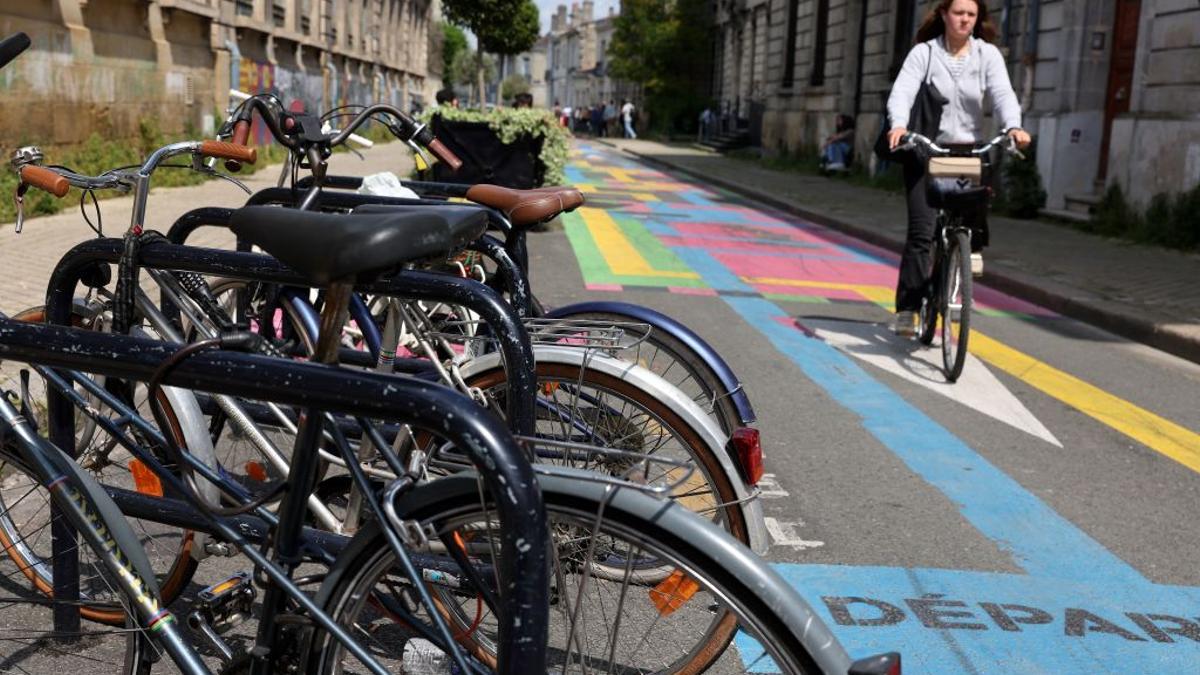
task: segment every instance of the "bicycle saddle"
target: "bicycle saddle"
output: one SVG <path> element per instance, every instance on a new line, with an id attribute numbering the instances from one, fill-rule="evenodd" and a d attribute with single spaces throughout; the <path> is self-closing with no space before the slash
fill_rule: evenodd
<path id="1" fill-rule="evenodd" d="M 257 246 L 313 281 L 321 285 L 391 268 L 404 263 L 435 256 L 446 256 L 453 248 L 452 232 L 464 227 L 463 220 L 477 220 L 480 228 L 486 226 L 486 214 L 481 211 L 474 213 L 458 210 L 453 213 L 429 209 L 411 213 L 331 214 L 274 207 L 250 206 L 235 210 L 230 220 L 231 229 L 241 238 Z"/>
<path id="2" fill-rule="evenodd" d="M 501 210 L 514 226 L 529 226 L 551 219 L 564 212 L 572 211 L 585 203 L 584 195 L 575 187 L 551 187 L 528 190 L 517 190 L 489 184 L 478 184 L 471 187 L 466 193 L 466 198 L 479 204 Z"/>
<path id="3" fill-rule="evenodd" d="M 460 248 L 477 239 L 485 233 L 487 224 L 487 211 L 472 205 L 453 204 L 439 205 L 409 205 L 365 204 L 354 208 L 351 214 L 432 213 L 454 217 L 448 219 L 452 248 Z M 481 215 L 483 219 L 468 217 L 473 214 Z"/>

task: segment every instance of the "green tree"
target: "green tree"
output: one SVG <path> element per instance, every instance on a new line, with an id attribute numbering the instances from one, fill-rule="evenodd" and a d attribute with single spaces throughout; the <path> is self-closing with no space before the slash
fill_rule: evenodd
<path id="1" fill-rule="evenodd" d="M 521 75 L 515 73 L 510 75 L 501 83 L 500 90 L 501 100 L 507 102 L 511 101 L 519 94 L 528 93 L 530 90 L 529 82 Z"/>
<path id="2" fill-rule="evenodd" d="M 612 75 L 642 85 L 645 100 L 643 105 L 659 131 L 690 130 L 699 112 L 709 98 L 712 46 L 714 26 L 710 0 L 623 0 L 620 16 L 616 18 L 614 36 L 610 47 Z"/>
<path id="3" fill-rule="evenodd" d="M 450 74 L 457 54 L 468 51 L 468 41 L 465 33 L 461 28 L 453 24 L 442 22 L 443 38 L 442 51 L 443 61 L 443 72 L 446 80 L 451 81 Z"/>
<path id="4" fill-rule="evenodd" d="M 485 78 L 485 53 L 508 55 L 518 54 L 531 48 L 538 38 L 539 26 L 538 10 L 532 0 L 446 0 L 442 8 L 448 20 L 471 31 L 477 39 L 476 64 L 476 80 L 481 104 Z"/>

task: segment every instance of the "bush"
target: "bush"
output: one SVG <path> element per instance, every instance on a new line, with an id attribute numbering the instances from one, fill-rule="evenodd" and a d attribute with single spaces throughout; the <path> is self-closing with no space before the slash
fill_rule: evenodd
<path id="1" fill-rule="evenodd" d="M 502 143 L 513 143 L 522 135 L 542 139 L 540 159 L 545 168 L 544 185 L 562 185 L 565 181 L 565 169 L 569 148 L 570 133 L 559 124 L 550 111 L 536 108 L 498 108 L 486 111 L 467 109 L 458 109 L 441 106 L 428 109 L 421 114 L 422 121 L 428 124 L 435 113 L 448 121 L 475 122 L 486 122 Z"/>
<path id="2" fill-rule="evenodd" d="M 999 212 L 1012 217 L 1028 219 L 1036 217 L 1039 211 L 1046 204 L 1047 194 L 1042 185 L 1042 181 L 1036 163 L 1036 140 L 1024 152 L 1026 159 L 1022 160 L 1015 157 L 1006 157 L 1002 169 L 1001 180 L 1002 188 L 1000 197 L 996 200 L 994 208 Z"/>
<path id="3" fill-rule="evenodd" d="M 1173 195 L 1162 193 L 1154 195 L 1143 214 L 1128 201 L 1118 183 L 1108 188 L 1094 211 L 1091 219 L 1082 229 L 1104 235 L 1120 237 L 1144 243 L 1150 243 L 1178 249 L 1191 250 L 1200 248 L 1200 184 L 1188 191 Z"/>

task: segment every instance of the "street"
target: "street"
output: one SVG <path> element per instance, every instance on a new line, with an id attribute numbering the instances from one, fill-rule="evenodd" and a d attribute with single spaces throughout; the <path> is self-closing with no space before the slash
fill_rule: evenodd
<path id="1" fill-rule="evenodd" d="M 970 358 L 958 384 L 946 384 L 940 372 L 941 351 L 892 336 L 888 325 L 897 256 L 630 159 L 609 146 L 579 141 L 568 168 L 567 181 L 584 189 L 589 205 L 565 218 L 565 229 L 533 237 L 533 289 L 549 304 L 608 298 L 650 305 L 684 321 L 712 343 L 738 372 L 757 410 L 771 480 L 763 486 L 775 565 L 822 614 L 853 655 L 895 649 L 903 652 L 905 672 L 1137 672 L 1186 670 L 1197 661 L 1200 633 L 1196 607 L 1200 542 L 1188 523 L 1200 490 L 1200 413 L 1195 404 L 1200 367 L 977 285 Z"/>
<path id="2" fill-rule="evenodd" d="M 1200 367 L 978 285 L 969 360 L 957 385 L 943 382 L 940 350 L 895 337 L 888 327 L 897 256 L 858 240 L 634 160 L 610 146 L 577 139 L 567 167 L 567 181 L 583 189 L 589 203 L 562 219 L 563 227 L 530 236 L 532 286 L 549 306 L 589 299 L 618 299 L 659 308 L 695 329 L 727 359 L 749 392 L 763 436 L 768 476 L 760 485 L 773 546 L 768 557 L 829 624 L 852 655 L 900 650 L 906 673 L 1045 672 L 1187 672 L 1200 654 L 1199 541 L 1188 517 L 1200 500 L 1200 410 L 1195 406 Z M 6 231 L 0 261 L 20 276 L 0 303 L 7 312 L 35 302 L 59 253 L 87 235 L 74 212 L 30 221 L 20 238 Z M 3 627 L 11 637 L 0 668 L 106 668 L 120 660 L 124 637 L 85 622 L 85 649 L 56 647 L 29 634 L 24 649 L 11 636 L 49 621 L 42 609 L 8 607 Z M 236 204 L 242 197 L 228 185 L 211 184 L 156 192 L 150 203 L 154 227 L 164 228 L 179 214 L 199 204 Z M 403 171 L 408 154 L 395 145 L 335 158 L 335 172 Z M 196 590 L 246 566 L 242 558 L 208 559 L 176 611 L 182 617 Z M 772 672 L 750 640 L 738 639 L 737 654 L 757 672 Z M 101 202 L 112 223 L 120 223 L 129 199 Z M 255 188 L 271 182 L 276 174 L 265 170 L 250 181 Z M 221 233 L 210 233 L 201 242 L 223 246 Z M 238 639 L 253 634 L 252 621 L 238 628 Z M 22 580 L 6 558 L 3 574 Z"/>

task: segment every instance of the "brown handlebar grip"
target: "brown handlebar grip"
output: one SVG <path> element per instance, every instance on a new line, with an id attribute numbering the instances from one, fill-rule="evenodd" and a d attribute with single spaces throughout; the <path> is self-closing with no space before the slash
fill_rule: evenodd
<path id="1" fill-rule="evenodd" d="M 456 171 L 462 166 L 463 162 L 448 148 L 440 141 L 435 138 L 427 146 L 428 150 L 433 154 L 441 161 L 449 166 L 452 171 Z"/>
<path id="2" fill-rule="evenodd" d="M 20 169 L 20 181 L 41 189 L 59 198 L 65 197 L 70 188 L 70 184 L 66 178 L 51 170 L 41 167 L 27 164 Z"/>
<path id="3" fill-rule="evenodd" d="M 203 155 L 223 159 L 234 160 L 251 164 L 255 163 L 257 156 L 256 148 L 213 140 L 205 140 L 200 145 L 199 152 Z"/>
<path id="4" fill-rule="evenodd" d="M 246 146 L 251 130 L 251 125 L 249 121 L 245 120 L 240 120 L 234 124 L 232 136 L 229 142 L 235 145 Z M 241 170 L 242 164 L 240 161 L 233 159 L 227 159 L 225 163 L 226 169 L 235 173 Z"/>

